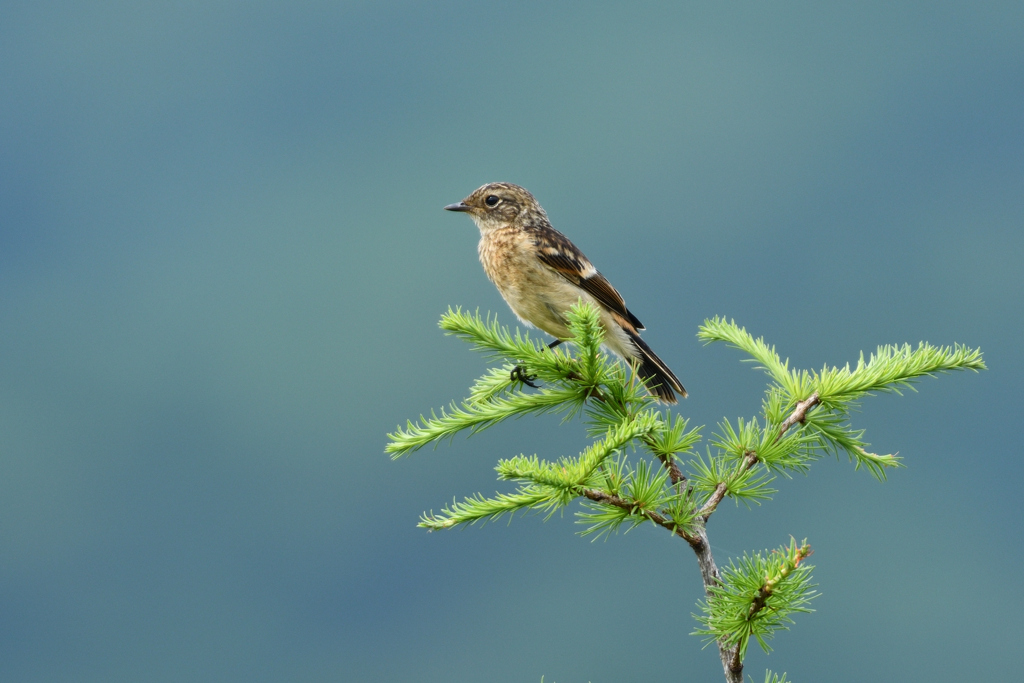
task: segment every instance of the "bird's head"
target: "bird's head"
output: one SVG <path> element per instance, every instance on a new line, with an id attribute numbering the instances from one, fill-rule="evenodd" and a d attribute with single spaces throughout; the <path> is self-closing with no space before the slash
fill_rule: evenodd
<path id="1" fill-rule="evenodd" d="M 547 221 L 546 214 L 532 194 L 522 187 L 509 183 L 498 182 L 483 185 L 460 202 L 444 206 L 446 210 L 468 213 L 483 233 L 510 225 L 524 226 Z"/>

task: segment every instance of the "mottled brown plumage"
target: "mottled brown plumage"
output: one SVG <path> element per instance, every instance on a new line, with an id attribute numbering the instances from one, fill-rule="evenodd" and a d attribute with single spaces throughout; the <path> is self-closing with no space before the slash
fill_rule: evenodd
<path id="1" fill-rule="evenodd" d="M 673 373 L 638 335 L 645 327 L 627 308 L 621 295 L 570 240 L 552 227 L 544 210 L 527 190 L 511 183 L 490 183 L 479 188 L 460 203 L 445 206 L 448 210 L 468 213 L 480 230 L 481 238 L 478 249 L 484 270 L 519 319 L 561 340 L 571 337 L 564 314 L 581 298 L 590 301 L 600 309 L 606 347 L 633 364 L 653 395 L 668 403 L 676 403 L 674 391 L 685 397 L 687 392 Z"/>

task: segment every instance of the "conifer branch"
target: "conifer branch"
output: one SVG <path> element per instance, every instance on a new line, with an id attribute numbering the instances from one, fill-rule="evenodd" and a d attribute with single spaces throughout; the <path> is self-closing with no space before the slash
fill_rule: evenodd
<path id="1" fill-rule="evenodd" d="M 775 574 L 767 577 L 765 581 L 759 588 L 749 608 L 747 618 L 752 619 L 765 607 L 769 598 L 773 595 L 778 584 L 782 581 L 793 571 L 798 568 L 800 563 L 814 552 L 806 541 L 797 549 L 794 539 L 785 561 Z"/>
<path id="2" fill-rule="evenodd" d="M 446 409 L 442 408 L 439 416 L 432 412 L 430 418 L 420 417 L 418 424 L 407 422 L 407 426 L 387 435 L 390 441 L 385 450 L 397 459 L 430 444 L 449 438 L 462 431 L 476 433 L 510 418 L 532 413 L 537 414 L 569 409 L 585 399 L 576 388 L 546 388 L 534 393 L 516 392 L 508 396 L 494 396 L 485 401 L 464 402 L 460 407 L 453 403 Z"/>
<path id="3" fill-rule="evenodd" d="M 703 613 L 695 617 L 704 627 L 693 631 L 729 648 L 731 656 L 730 667 L 735 670 L 745 654 L 750 639 L 754 637 L 766 652 L 770 651 L 767 641 L 780 629 L 786 629 L 792 622 L 791 614 L 810 611 L 809 602 L 817 595 L 810 580 L 810 566 L 802 563 L 811 553 L 810 546 L 805 542 L 798 546 L 792 539 L 790 545 L 766 554 L 758 553 L 746 555 L 737 563 L 730 563 L 723 573 L 720 585 L 710 587 L 708 600 L 700 605 Z M 739 646 L 736 652 L 730 651 L 733 646 Z"/>
<path id="4" fill-rule="evenodd" d="M 700 440 L 700 427 L 687 431 L 688 420 L 678 416 L 671 426 L 643 438 L 644 445 L 658 458 L 669 473 L 671 483 L 676 486 L 686 486 L 686 476 L 676 462 L 677 454 L 688 451 Z"/>
<path id="5" fill-rule="evenodd" d="M 798 402 L 793 412 L 780 426 L 778 435 L 775 440 L 777 442 L 787 432 L 789 428 L 798 423 L 803 424 L 808 410 L 819 404 L 819 394 L 816 390 L 810 397 L 805 400 Z"/>
<path id="6" fill-rule="evenodd" d="M 745 555 L 719 573 L 707 535 L 707 522 L 726 497 L 751 505 L 776 493 L 769 486 L 776 473 L 807 472 L 812 461 L 824 454 L 846 452 L 859 469 L 862 465 L 882 480 L 888 468 L 903 466 L 896 456 L 869 453 L 862 432 L 848 422 L 853 402 L 876 391 L 900 391 L 922 377 L 954 370 L 984 370 L 981 352 L 964 346 L 938 347 L 927 344 L 879 347 L 866 362 L 862 354 L 855 368 L 823 368 L 820 372 L 792 369 L 771 346 L 725 318 L 706 320 L 698 335 L 704 342 L 723 341 L 746 352 L 770 377 L 761 415 L 752 419 L 723 420 L 709 441 L 705 458 L 693 449 L 702 439 L 700 427 L 688 429 L 687 421 L 657 405 L 624 365 L 608 358 L 601 350 L 604 332 L 597 309 L 581 302 L 566 314 L 576 356 L 561 347 L 553 350 L 518 331 L 513 335 L 492 318 L 450 309 L 442 318 L 440 327 L 502 362 L 473 383 L 468 399 L 390 433 L 386 450 L 394 459 L 462 432 L 473 434 L 511 417 L 552 412 L 571 417 L 582 414 L 592 443 L 576 455 L 550 460 L 524 455 L 498 460 L 498 479 L 519 483 L 515 491 L 484 497 L 478 493 L 422 516 L 418 525 L 433 531 L 533 511 L 550 515 L 579 499 L 585 510 L 577 513 L 583 534 L 600 536 L 651 522 L 686 541 L 695 553 L 706 595 L 695 632 L 716 643 L 727 682 L 742 683 L 745 652 L 752 638 L 768 651 L 767 640 L 791 623 L 793 614 L 811 611 L 807 605 L 816 596 L 805 559 L 811 554 L 810 546 L 794 542 L 770 553 Z M 514 367 L 545 384 L 534 392 L 515 379 Z M 766 683 L 785 683 L 786 678 L 766 672 Z M 682 453 L 692 456 L 686 467 L 679 459 Z M 629 449 L 640 452 L 639 457 L 626 457 Z"/>
<path id="7" fill-rule="evenodd" d="M 637 505 L 636 501 L 631 501 L 601 490 L 582 488 L 580 490 L 581 495 L 596 503 L 616 507 L 634 516 L 641 516 L 679 536 L 692 545 L 699 542 L 699 538 L 689 533 L 685 529 L 664 516 L 653 510 L 646 510 Z"/>
<path id="8" fill-rule="evenodd" d="M 423 514 L 418 526 L 432 530 L 438 530 L 450 528 L 460 524 L 471 524 L 481 521 L 496 520 L 506 514 L 510 515 L 522 510 L 533 509 L 552 510 L 564 501 L 563 491 L 539 486 L 526 486 L 511 494 L 497 494 L 495 498 L 487 499 L 479 494 L 465 498 L 462 503 L 454 502 L 443 509 L 440 515 L 436 515 L 432 512 Z"/>
<path id="9" fill-rule="evenodd" d="M 652 429 L 657 418 L 652 414 L 647 413 L 621 423 L 609 429 L 604 438 L 588 447 L 578 458 L 563 458 L 557 462 L 549 463 L 534 456 L 530 458 L 522 455 L 512 459 L 499 461 L 497 469 L 500 479 L 515 480 L 526 480 L 541 484 L 566 488 L 583 486 L 590 480 L 594 472 L 609 457 Z"/>
<path id="10" fill-rule="evenodd" d="M 698 513 L 706 522 L 710 516 L 724 497 L 728 488 L 727 483 L 723 482 L 717 485 L 712 495 Z"/>
<path id="11" fill-rule="evenodd" d="M 818 404 L 819 398 L 816 391 L 808 399 L 798 402 L 792 414 L 783 421 L 779 427 L 779 431 L 772 442 L 776 444 L 793 425 L 804 422 L 808 410 Z M 726 494 L 728 487 L 726 483 L 722 482 L 717 485 L 714 492 L 699 512 L 700 516 L 706 521 L 715 510 Z M 741 466 L 741 470 L 751 470 L 759 461 L 757 450 L 748 450 L 744 452 Z"/>
<path id="12" fill-rule="evenodd" d="M 659 459 L 668 472 L 670 480 L 673 485 L 684 486 L 686 485 L 686 478 L 681 469 L 675 462 L 674 460 L 667 456 L 658 455 Z"/>

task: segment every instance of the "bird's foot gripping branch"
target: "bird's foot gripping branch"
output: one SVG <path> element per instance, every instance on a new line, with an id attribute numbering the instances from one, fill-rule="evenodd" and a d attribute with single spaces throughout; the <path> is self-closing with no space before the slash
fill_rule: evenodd
<path id="1" fill-rule="evenodd" d="M 466 430 L 470 435 L 511 417 L 552 412 L 583 418 L 594 441 L 577 455 L 548 460 L 522 455 L 497 461 L 498 479 L 516 482 L 512 490 L 489 497 L 477 494 L 421 518 L 420 527 L 438 530 L 532 510 L 550 514 L 580 499 L 583 508 L 577 512 L 582 535 L 600 536 L 650 523 L 688 543 L 695 553 L 706 593 L 695 633 L 717 644 L 727 682 L 742 682 L 744 657 L 751 637 L 767 651 L 767 641 L 807 607 L 816 594 L 811 580 L 810 545 L 793 541 L 773 551 L 746 555 L 720 572 L 711 553 L 707 524 L 724 497 L 748 504 L 769 499 L 776 491 L 769 487 L 777 473 L 805 472 L 823 454 L 845 455 L 883 481 L 889 469 L 903 466 L 897 456 L 869 453 L 861 431 L 849 424 L 849 411 L 857 400 L 873 392 L 900 390 L 921 377 L 947 371 L 985 368 L 980 351 L 964 347 L 884 346 L 854 367 L 827 367 L 819 372 L 790 369 L 771 346 L 722 317 L 705 321 L 697 334 L 703 342 L 725 342 L 752 357 L 770 378 L 759 416 L 720 423 L 700 455 L 695 448 L 702 440 L 701 427 L 690 428 L 687 420 L 659 406 L 623 363 L 611 359 L 601 351 L 603 334 L 597 309 L 580 303 L 568 314 L 576 355 L 570 355 L 564 346 L 552 349 L 517 332 L 514 336 L 493 319 L 449 309 L 439 326 L 503 363 L 476 380 L 467 399 L 390 433 L 387 450 L 395 459 Z M 528 390 L 511 376 L 515 366 L 544 383 L 539 390 Z"/>

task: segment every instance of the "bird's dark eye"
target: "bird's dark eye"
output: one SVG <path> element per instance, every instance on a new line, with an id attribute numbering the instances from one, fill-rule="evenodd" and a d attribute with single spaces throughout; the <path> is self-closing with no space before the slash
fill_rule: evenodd
<path id="1" fill-rule="evenodd" d="M 499 197 L 494 195 L 490 195 L 486 197 L 485 202 L 488 207 L 493 207 L 497 205 L 500 201 Z"/>

